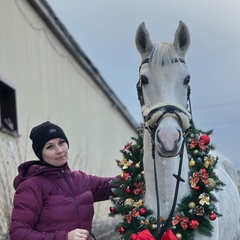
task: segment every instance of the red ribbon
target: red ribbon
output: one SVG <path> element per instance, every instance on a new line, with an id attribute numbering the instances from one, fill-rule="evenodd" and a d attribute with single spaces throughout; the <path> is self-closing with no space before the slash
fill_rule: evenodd
<path id="1" fill-rule="evenodd" d="M 201 180 L 205 185 L 209 183 L 208 182 L 209 174 L 207 173 L 202 173 L 202 174 L 198 172 L 195 172 L 193 175 L 193 181 L 196 185 L 200 179 L 201 179 Z"/>
<path id="2" fill-rule="evenodd" d="M 174 226 L 178 224 L 180 224 L 183 230 L 186 230 L 188 227 L 189 218 L 187 217 L 181 217 L 180 215 L 176 215 L 176 216 L 172 221 L 172 225 Z"/>
<path id="3" fill-rule="evenodd" d="M 132 216 L 133 217 L 138 217 L 139 216 L 139 212 L 136 212 L 138 211 L 134 208 L 135 209 L 132 209 L 131 213 L 130 213 L 126 215 L 125 216 L 126 219 L 129 224 L 131 223 Z"/>
<path id="4" fill-rule="evenodd" d="M 197 145 L 203 150 L 205 150 L 207 148 L 205 144 L 205 142 L 206 141 L 202 140 L 197 141 L 196 139 L 192 139 L 190 145 L 189 144 L 190 148 L 191 149 L 192 149 L 196 147 Z"/>
<path id="5" fill-rule="evenodd" d="M 139 195 L 137 194 L 142 193 L 143 194 L 144 193 L 144 189 L 142 188 L 144 184 L 144 182 L 140 182 L 140 183 L 135 182 L 134 185 L 136 187 L 133 192 L 135 195 Z"/>
<path id="6" fill-rule="evenodd" d="M 125 144 L 124 151 L 128 151 L 130 149 L 132 142 L 130 144 L 129 142 L 126 146 Z"/>
<path id="7" fill-rule="evenodd" d="M 131 236 L 131 240 L 155 240 L 155 239 L 149 231 L 150 230 L 146 229 L 144 230 L 139 233 L 138 233 L 136 237 L 132 237 L 133 235 Z M 178 240 L 177 238 L 170 229 L 163 235 L 164 236 L 160 239 L 163 240 Z"/>

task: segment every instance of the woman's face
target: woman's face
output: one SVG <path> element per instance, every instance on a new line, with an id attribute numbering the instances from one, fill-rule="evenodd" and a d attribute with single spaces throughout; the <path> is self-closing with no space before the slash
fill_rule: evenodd
<path id="1" fill-rule="evenodd" d="M 64 165 L 67 161 L 68 157 L 68 145 L 64 139 L 60 138 L 56 138 L 48 141 L 44 146 L 42 152 L 42 156 L 44 161 L 51 165 L 56 166 L 60 166 Z"/>

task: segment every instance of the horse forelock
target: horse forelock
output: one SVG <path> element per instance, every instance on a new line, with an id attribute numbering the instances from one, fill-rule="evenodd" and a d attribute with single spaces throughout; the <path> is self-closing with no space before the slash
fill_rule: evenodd
<path id="1" fill-rule="evenodd" d="M 153 49 L 149 58 L 149 70 L 154 73 L 158 73 L 162 67 L 163 66 L 172 63 L 173 59 L 176 58 L 176 53 L 175 53 L 173 45 L 168 43 L 163 43 L 159 44 L 156 44 Z"/>

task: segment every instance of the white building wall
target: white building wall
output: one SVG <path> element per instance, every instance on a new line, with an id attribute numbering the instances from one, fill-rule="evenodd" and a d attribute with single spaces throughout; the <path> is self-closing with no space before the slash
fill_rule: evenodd
<path id="1" fill-rule="evenodd" d="M 44 121 L 49 120 L 61 126 L 68 136 L 70 147 L 69 161 L 72 166 L 92 174 L 107 176 L 120 174 L 115 159 L 121 159 L 120 149 L 136 135 L 136 131 L 134 127 L 116 106 L 106 93 L 102 91 L 92 78 L 77 62 L 66 48 L 60 42 L 42 19 L 26 0 L 0 0 L 0 77 L 15 87 L 16 95 L 19 139 L 0 132 L 0 151 L 5 156 L 0 161 L 6 160 L 11 162 L 8 172 L 11 168 L 12 177 L 16 174 L 17 164 L 26 160 L 35 159 L 28 136 L 32 127 Z M 102 207 L 97 206 L 99 214 Z M 11 144 L 14 146 L 8 151 Z M 106 210 L 103 216 L 107 216 Z"/>
<path id="2" fill-rule="evenodd" d="M 46 25 L 27 2 L 28 1 L 3 1 L 0 3 L 1 7 L 0 22 L 1 35 L 0 40 L 0 75 L 15 85 L 17 97 L 17 104 L 19 135 L 26 135 L 26 131 L 29 131 L 31 127 L 46 120 L 52 121 L 63 127 L 69 137 L 71 156 L 73 160 L 80 151 L 89 157 L 88 162 L 94 166 L 94 170 L 89 166 L 91 172 L 98 174 L 109 175 L 116 174 L 118 171 L 114 160 L 120 157 L 119 151 L 130 138 L 135 135 L 135 130 L 126 120 L 106 95 L 84 70 L 78 64 L 71 55 L 55 37 Z M 103 170 L 103 162 L 107 162 L 108 166 Z M 34 158 L 34 154 L 30 154 L 28 158 Z"/>

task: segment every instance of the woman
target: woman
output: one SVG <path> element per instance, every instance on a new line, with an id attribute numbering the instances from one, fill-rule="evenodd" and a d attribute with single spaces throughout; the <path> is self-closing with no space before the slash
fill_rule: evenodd
<path id="1" fill-rule="evenodd" d="M 72 171 L 67 164 L 69 143 L 64 131 L 58 126 L 48 121 L 33 128 L 30 134 L 32 142 L 32 147 L 39 161 L 29 161 L 22 164 L 17 168 L 19 172 L 14 181 L 14 187 L 16 191 L 14 196 L 13 207 L 10 229 L 10 240 L 70 240 L 91 239 L 91 231 L 94 212 L 93 206 L 94 202 L 106 200 L 114 193 L 110 190 L 113 186 L 109 182 L 114 178 L 106 178 L 89 175 L 80 171 Z"/>

